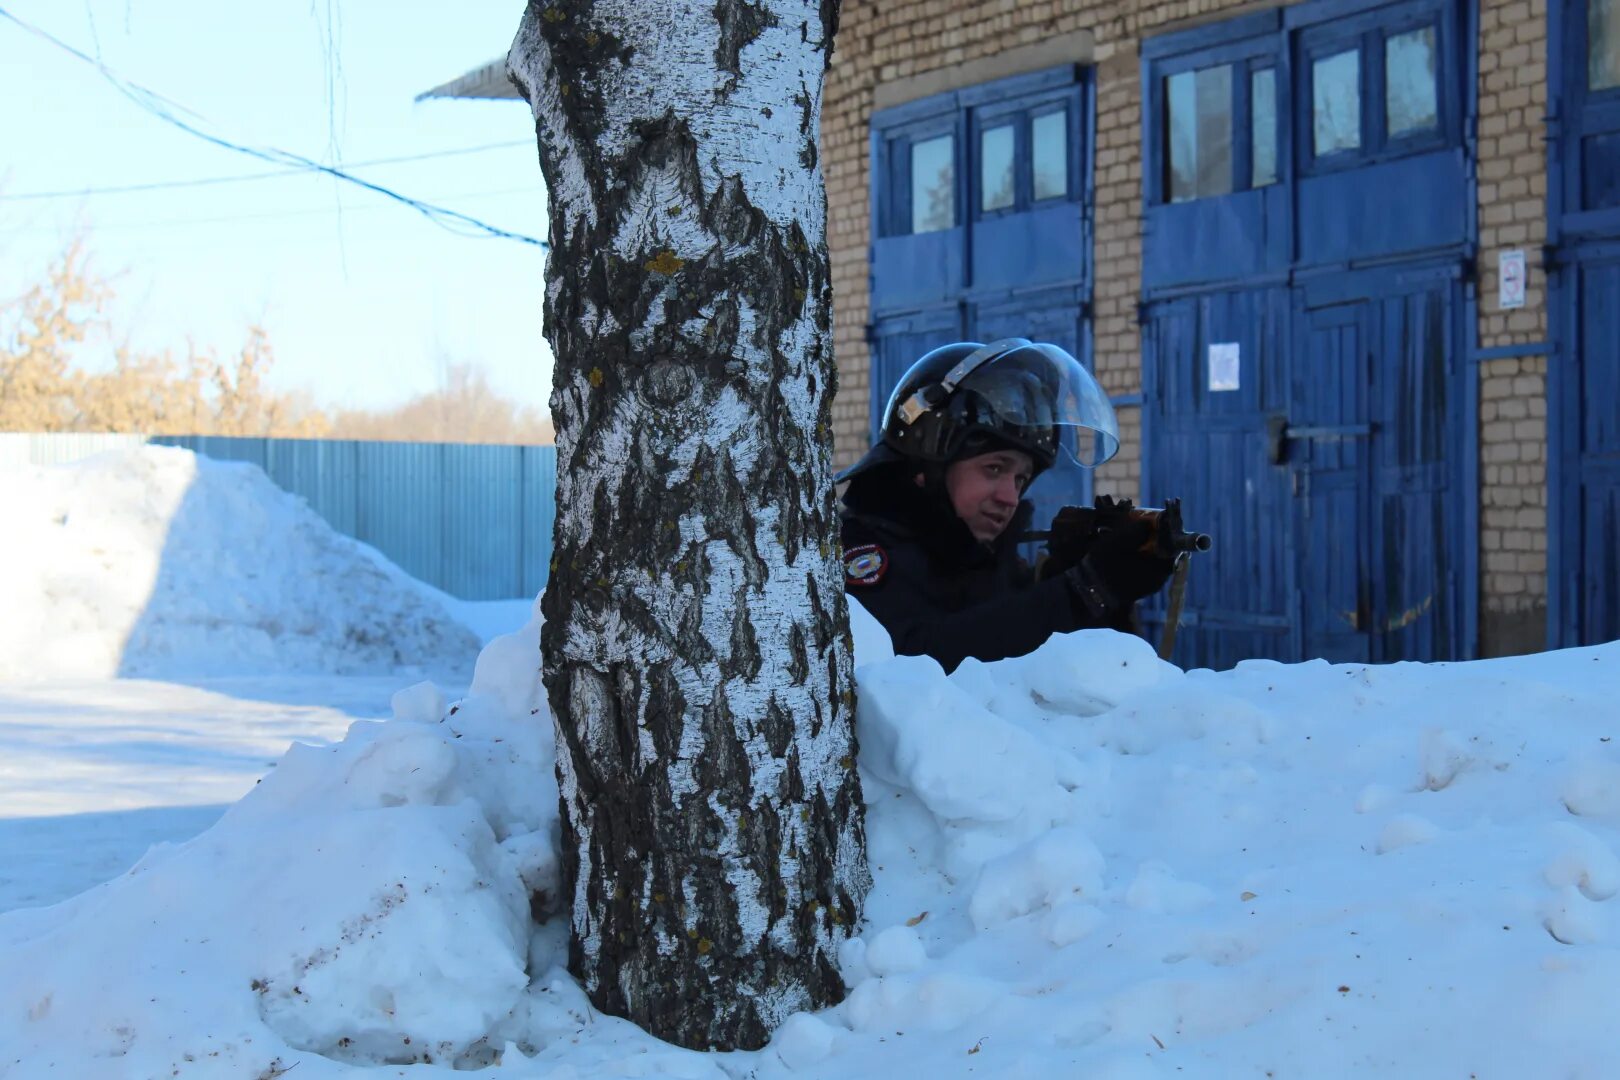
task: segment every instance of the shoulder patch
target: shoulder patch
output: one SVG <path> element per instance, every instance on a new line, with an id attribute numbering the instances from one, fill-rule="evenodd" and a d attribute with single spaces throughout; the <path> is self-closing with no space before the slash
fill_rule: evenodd
<path id="1" fill-rule="evenodd" d="M 878 584 L 884 577 L 888 568 L 889 561 L 886 553 L 881 546 L 874 544 L 866 544 L 848 549 L 844 555 L 846 579 L 846 585 L 853 587 L 869 587 Z"/>

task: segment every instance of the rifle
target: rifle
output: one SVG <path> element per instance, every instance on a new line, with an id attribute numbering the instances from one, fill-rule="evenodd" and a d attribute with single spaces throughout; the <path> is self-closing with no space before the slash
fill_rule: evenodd
<path id="1" fill-rule="evenodd" d="M 1141 551 L 1169 560 L 1175 564 L 1164 630 L 1158 652 L 1161 659 L 1170 658 L 1184 604 L 1190 554 L 1212 549 L 1211 536 L 1184 530 L 1179 499 L 1167 499 L 1163 508 L 1134 506 L 1130 500 L 1116 500 L 1106 495 L 1097 497 L 1093 507 L 1067 506 L 1056 512 L 1049 530 L 1024 533 L 1019 540 L 1046 542 L 1038 573 L 1048 577 L 1078 563 L 1099 533 L 1119 527 L 1129 521 L 1144 521 L 1150 529 Z"/>
<path id="2" fill-rule="evenodd" d="M 1162 508 L 1134 506 L 1130 499 L 1115 501 L 1110 495 L 1096 497 L 1093 507 L 1067 506 L 1057 511 L 1049 530 L 1021 534 L 1020 540 L 1045 541 L 1048 558 L 1063 560 L 1067 566 L 1077 562 L 1099 533 L 1122 526 L 1128 521 L 1143 521 L 1149 526 L 1149 536 L 1141 551 L 1172 560 L 1194 552 L 1208 552 L 1212 547 L 1212 538 L 1207 534 L 1184 531 L 1179 499 L 1168 499 Z"/>

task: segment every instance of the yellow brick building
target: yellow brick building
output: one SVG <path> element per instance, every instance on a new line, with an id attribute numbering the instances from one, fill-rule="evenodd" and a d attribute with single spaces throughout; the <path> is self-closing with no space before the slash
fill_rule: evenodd
<path id="1" fill-rule="evenodd" d="M 1549 245 L 1549 215 L 1571 213 L 1568 203 L 1548 205 L 1563 151 L 1549 140 L 1549 103 L 1580 97 L 1594 110 L 1610 89 L 1620 3 L 1587 0 L 1549 14 L 1543 0 L 1498 0 L 1435 4 L 1315 3 L 1286 8 L 1210 0 L 1059 2 L 1052 0 L 847 0 L 825 91 L 822 144 L 829 203 L 840 390 L 835 405 L 837 461 L 847 464 L 867 446 L 885 387 L 874 388 L 874 354 L 886 314 L 873 311 L 896 276 L 882 254 L 887 177 L 872 174 L 888 137 L 885 118 L 918 103 L 1069 65 L 1090 89 L 1087 148 L 1091 273 L 1086 317 L 1090 362 L 1119 407 L 1124 448 L 1098 475 L 1098 489 L 1155 499 L 1178 493 L 1172 476 L 1140 489 L 1154 452 L 1142 433 L 1157 405 L 1144 395 L 1145 343 L 1157 330 L 1144 277 L 1144 236 L 1182 208 L 1155 206 L 1155 169 L 1162 169 L 1166 101 L 1178 37 L 1216 62 L 1247 23 L 1260 27 L 1298 114 L 1312 103 L 1305 79 L 1326 79 L 1332 35 L 1358 19 L 1362 89 L 1373 104 L 1370 75 L 1382 74 L 1388 111 L 1415 85 L 1401 67 L 1417 39 L 1440 70 L 1439 113 L 1453 110 L 1461 171 L 1439 197 L 1441 216 L 1462 207 L 1466 228 L 1448 255 L 1458 268 L 1459 329 L 1444 342 L 1449 364 L 1456 364 L 1455 425 L 1441 457 L 1455 507 L 1431 576 L 1451 580 L 1452 627 L 1425 642 L 1409 638 L 1409 624 L 1432 617 L 1438 592 L 1340 610 L 1336 616 L 1365 637 L 1369 612 L 1377 616 L 1369 659 L 1444 658 L 1519 651 L 1620 635 L 1610 559 L 1589 519 L 1614 501 L 1578 472 L 1582 448 L 1563 447 L 1566 526 L 1590 534 L 1573 543 L 1550 518 L 1550 467 L 1561 451 L 1549 428 L 1549 364 L 1580 362 L 1580 388 L 1613 387 L 1619 339 L 1606 327 L 1582 334 L 1602 318 L 1603 284 L 1585 290 L 1565 271 L 1561 298 L 1547 276 L 1561 258 Z M 1310 184 L 1330 182 L 1303 144 L 1322 135 L 1320 112 L 1283 151 L 1298 160 L 1295 254 L 1272 299 L 1284 297 L 1290 282 L 1353 278 L 1359 260 L 1329 256 L 1307 268 L 1300 257 L 1314 225 L 1300 217 Z M 1288 588 L 1304 591 L 1337 571 L 1298 570 L 1312 528 L 1295 523 Z M 1521 254 L 1526 277 L 1511 309 L 1500 308 L 1498 270 L 1505 252 L 1511 266 Z M 992 167 L 975 159 L 977 127 L 968 107 L 956 164 L 965 173 Z M 1352 567 L 1372 592 L 1402 573 L 1398 553 L 1379 565 Z M 1549 614 L 1549 555 L 1561 544 L 1567 593 Z M 1242 502 L 1249 496 L 1211 479 L 1199 498 Z M 979 207 L 958 207 L 958 219 L 971 233 Z M 1390 183 L 1389 167 L 1367 171 L 1368 183 Z M 1397 123 L 1391 115 L 1362 121 L 1364 131 Z M 971 174 L 959 188 L 970 203 L 980 177 Z M 1309 346 L 1293 350 L 1296 369 L 1316 355 Z M 1240 529 L 1223 550 L 1255 540 Z M 1288 657 L 1291 648 L 1278 637 L 1269 653 Z M 1588 125 L 1602 140 L 1607 119 Z M 1385 149 L 1402 142 L 1391 126 Z M 1445 89 L 1449 64 L 1458 92 Z M 1231 70 L 1263 71 L 1242 60 Z"/>

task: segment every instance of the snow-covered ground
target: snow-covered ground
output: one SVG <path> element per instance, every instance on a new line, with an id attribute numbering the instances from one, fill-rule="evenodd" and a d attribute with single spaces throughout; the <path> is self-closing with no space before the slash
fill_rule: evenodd
<path id="1" fill-rule="evenodd" d="M 387 699 L 397 681 L 386 678 L 286 677 L 218 681 L 209 689 L 148 680 L 87 679 L 0 683 L 0 911 L 58 902 L 125 871 L 155 842 L 188 839 L 214 823 L 228 804 L 242 797 L 295 741 L 322 744 L 338 740 L 355 719 L 387 715 Z"/>
<path id="2" fill-rule="evenodd" d="M 81 769 L 109 798 L 139 790 L 154 768 L 199 795 L 202 808 L 132 809 L 153 839 L 179 840 L 214 818 L 228 768 L 264 774 L 200 836 L 158 845 L 130 871 L 63 903 L 0 914 L 0 1078 L 447 1078 L 457 1066 L 513 1077 L 1207 1077 L 1608 1077 L 1620 1073 L 1620 1028 L 1610 1022 L 1620 971 L 1620 644 L 1473 664 L 1374 667 L 1250 662 L 1230 672 L 1179 672 L 1135 639 L 1097 630 L 1059 637 L 1030 657 L 943 673 L 928 659 L 889 657 L 882 632 L 856 608 L 861 758 L 875 886 L 860 934 L 841 955 L 849 996 L 838 1008 L 791 1018 L 765 1051 L 714 1056 L 677 1050 L 591 1008 L 563 968 L 566 928 L 558 918 L 531 927 L 530 896 L 556 893 L 554 745 L 535 670 L 538 624 L 489 642 L 466 693 L 420 683 L 394 696 L 387 720 L 356 720 L 340 741 L 295 746 L 266 771 L 273 744 L 303 724 L 327 740 L 382 688 L 333 681 L 331 704 L 261 681 L 187 689 L 134 682 L 0 685 L 1 738 L 34 754 L 26 773 L 42 801 L 72 790 Z M 95 852 L 101 815 L 11 822 L 10 850 Z M 146 713 L 155 735 L 93 753 L 97 729 L 129 723 L 143 710 L 116 697 L 158 693 Z"/>

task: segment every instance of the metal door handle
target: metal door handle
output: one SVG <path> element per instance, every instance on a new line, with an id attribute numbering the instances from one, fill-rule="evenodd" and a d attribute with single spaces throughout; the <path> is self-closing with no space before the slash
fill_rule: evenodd
<path id="1" fill-rule="evenodd" d="M 1285 425 L 1284 438 L 1304 438 L 1327 441 L 1335 441 L 1351 438 L 1370 436 L 1373 430 L 1372 424 L 1340 425 L 1293 427 Z"/>

